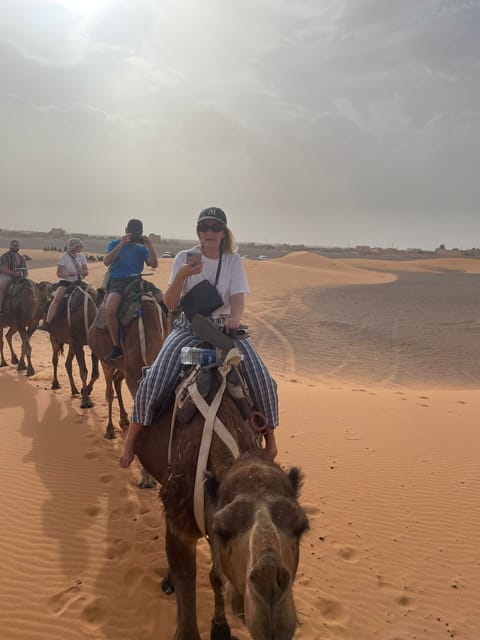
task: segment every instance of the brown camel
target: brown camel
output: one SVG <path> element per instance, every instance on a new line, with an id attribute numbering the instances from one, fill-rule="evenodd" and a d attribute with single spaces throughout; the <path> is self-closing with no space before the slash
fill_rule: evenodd
<path id="1" fill-rule="evenodd" d="M 54 318 L 50 324 L 50 339 L 52 347 L 52 354 L 53 374 L 52 389 L 59 389 L 60 385 L 57 378 L 58 360 L 58 354 L 63 351 L 63 345 L 68 343 L 68 351 L 65 366 L 70 384 L 72 397 L 79 394 L 73 377 L 72 364 L 74 356 L 77 360 L 82 383 L 81 392 L 81 408 L 90 408 L 94 406 L 90 397 L 95 381 L 99 378 L 98 357 L 92 352 L 91 356 L 92 368 L 90 380 L 87 384 L 88 372 L 85 359 L 84 347 L 87 343 L 88 330 L 94 319 L 97 311 L 96 298 L 96 293 L 92 288 L 74 285 L 70 291 L 68 290 Z"/>
<path id="2" fill-rule="evenodd" d="M 3 327 L 9 327 L 6 336 L 10 351 L 12 364 L 16 364 L 18 371 L 26 370 L 27 376 L 32 376 L 35 372 L 31 360 L 31 349 L 30 338 L 36 329 L 43 314 L 43 306 L 47 300 L 51 284 L 43 281 L 38 284 L 27 278 L 21 278 L 11 283 L 5 292 L 4 311 L 0 320 L 0 368 L 7 365 L 4 356 Z M 12 339 L 16 331 L 20 334 L 22 345 L 20 359 L 16 354 L 13 347 Z"/>
<path id="3" fill-rule="evenodd" d="M 38 327 L 40 321 L 44 315 L 44 309 L 49 297 L 51 289 L 51 283 L 45 281 L 41 281 L 37 284 L 39 292 L 39 299 L 37 307 L 37 312 L 33 324 L 28 327 L 28 334 L 30 338 Z M 13 337 L 19 330 L 14 326 L 10 326 L 5 337 L 6 337 L 10 352 L 11 358 L 11 363 L 17 365 L 17 370 L 26 370 L 25 357 L 25 352 L 23 342 L 22 343 L 20 359 L 18 358 L 15 352 L 13 344 Z M 6 362 L 3 356 L 3 348 L 0 357 L 0 367 L 6 366 Z M 1 328 L 0 331 L 4 332 Z"/>
<path id="4" fill-rule="evenodd" d="M 93 352 L 101 360 L 106 382 L 106 398 L 108 405 L 108 422 L 104 436 L 110 440 L 116 437 L 112 417 L 112 408 L 115 390 L 120 411 L 119 425 L 123 430 L 129 426 L 129 420 L 122 398 L 122 381 L 125 380 L 132 397 L 136 394 L 143 367 L 151 365 L 162 346 L 169 328 L 166 317 L 158 303 L 149 290 L 144 289 L 142 279 L 132 283 L 125 293 L 120 313 L 122 328 L 121 343 L 124 357 L 112 363 L 105 362 L 104 358 L 110 353 L 113 347 L 109 332 L 106 327 L 104 305 L 100 307 L 95 321 L 89 330 L 88 343 Z"/>
<path id="5" fill-rule="evenodd" d="M 204 477 L 201 484 L 204 523 L 199 523 L 194 495 L 198 473 L 197 466 L 204 428 L 204 419 L 198 412 L 188 425 L 176 422 L 171 435 L 172 410 L 158 417 L 150 427 L 143 429 L 136 443 L 136 452 L 143 466 L 162 485 L 161 493 L 166 519 L 166 551 L 170 569 L 166 583 L 177 596 L 177 626 L 175 640 L 201 640 L 197 626 L 195 585 L 197 540 L 202 536 L 199 526 L 204 525 L 204 531 L 211 545 L 212 561 L 210 580 L 215 596 L 215 603 L 210 635 L 212 640 L 232 640 L 225 612 L 225 594 L 229 599 L 234 613 L 242 618 L 254 640 L 291 640 L 297 625 L 292 589 L 298 563 L 300 538 L 308 528 L 308 519 L 297 501 L 302 480 L 300 471 L 294 468 L 287 474 L 263 452 L 248 422 L 242 419 L 238 407 L 228 394 L 224 394 L 217 414 L 237 444 L 241 455 L 236 459 L 217 435 L 213 435 Z M 207 397 L 208 403 L 213 400 L 214 388 Z"/>

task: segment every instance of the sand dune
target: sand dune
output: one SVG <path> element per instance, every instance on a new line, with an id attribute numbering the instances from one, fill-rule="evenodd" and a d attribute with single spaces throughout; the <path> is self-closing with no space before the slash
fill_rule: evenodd
<path id="1" fill-rule="evenodd" d="M 477 389 L 428 384 L 423 387 L 395 384 L 396 377 L 383 376 L 381 385 L 370 376 L 378 362 L 362 341 L 341 343 L 342 324 L 334 318 L 337 293 L 340 315 L 351 290 L 383 292 L 404 271 L 411 279 L 432 269 L 439 274 L 459 270 L 475 275 L 476 261 L 421 261 L 386 264 L 374 261 L 331 260 L 304 252 L 265 262 L 245 261 L 252 289 L 247 312 L 256 344 L 279 382 L 281 421 L 278 434 L 280 464 L 301 466 L 306 478 L 301 498 L 311 519 L 311 529 L 304 540 L 295 592 L 300 626 L 295 637 L 307 640 L 399 640 L 455 638 L 475 640 L 480 636 L 480 615 L 477 604 L 480 583 L 478 537 L 480 527 L 478 466 L 480 395 Z M 154 639 L 172 638 L 175 626 L 175 600 L 162 595 L 159 585 L 166 569 L 162 513 L 156 492 L 137 490 L 138 467 L 125 473 L 116 465 L 122 438 L 110 442 L 102 438 L 108 416 L 101 379 L 93 390 L 94 409 L 81 411 L 78 398 L 70 398 L 66 376 L 61 366 L 59 391 L 50 391 L 51 371 L 48 336 L 39 332 L 32 337 L 35 376 L 28 380 L 12 366 L 0 370 L 0 482 L 0 549 L 4 564 L 0 577 L 0 636 L 1 640 Z M 315 352 L 315 344 L 327 330 L 332 354 L 353 344 L 366 363 L 354 385 L 345 367 L 315 370 L 314 360 L 304 371 L 298 353 Z M 202 542 L 199 547 L 198 603 L 202 638 L 208 638 L 213 603 L 208 582 L 208 547 Z M 32 278 L 55 280 L 55 269 L 42 251 L 32 256 Z M 316 312 L 324 324 L 315 324 L 302 299 L 316 290 L 329 293 Z M 163 259 L 152 280 L 164 288 L 172 261 Z M 409 380 L 412 359 L 396 358 L 395 371 Z M 89 281 L 98 286 L 106 268 L 100 263 L 91 263 Z M 429 343 L 429 354 L 444 351 L 450 332 Z M 248 637 L 240 622 L 233 620 L 234 635 L 243 640 Z M 410 336 L 417 350 L 417 365 L 427 357 Z M 420 316 L 421 300 L 407 312 Z M 351 316 L 359 336 L 361 316 Z M 293 322 L 291 305 L 303 309 Z M 386 343 L 377 343 L 376 351 L 388 353 Z M 455 286 L 456 281 L 445 277 L 445 286 Z"/>

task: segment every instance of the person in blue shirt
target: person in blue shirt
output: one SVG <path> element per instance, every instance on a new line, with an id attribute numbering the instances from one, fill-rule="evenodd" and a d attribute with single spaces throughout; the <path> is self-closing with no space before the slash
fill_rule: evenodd
<path id="1" fill-rule="evenodd" d="M 106 356 L 105 361 L 114 361 L 123 357 L 123 353 L 120 345 L 118 313 L 124 291 L 129 284 L 141 275 L 145 263 L 155 269 L 158 265 L 158 260 L 152 242 L 148 236 L 143 235 L 143 223 L 137 219 L 132 219 L 128 222 L 124 235 L 121 239 L 113 240 L 109 243 L 103 263 L 109 268 L 109 277 L 107 285 L 107 294 L 105 302 L 106 322 L 113 344 L 113 348 L 110 354 Z M 150 282 L 149 286 L 158 302 L 162 302 L 163 293 Z"/>

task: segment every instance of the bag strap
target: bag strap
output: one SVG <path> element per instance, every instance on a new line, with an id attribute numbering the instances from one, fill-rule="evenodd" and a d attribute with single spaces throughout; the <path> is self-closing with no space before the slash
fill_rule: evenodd
<path id="1" fill-rule="evenodd" d="M 216 286 L 218 282 L 221 268 L 222 260 L 222 252 L 220 252 L 219 260 L 217 269 L 216 274 L 214 286 Z"/>
<path id="2" fill-rule="evenodd" d="M 81 271 L 80 267 L 74 256 L 69 252 L 67 252 L 69 256 L 74 264 L 77 275 L 80 279 Z"/>

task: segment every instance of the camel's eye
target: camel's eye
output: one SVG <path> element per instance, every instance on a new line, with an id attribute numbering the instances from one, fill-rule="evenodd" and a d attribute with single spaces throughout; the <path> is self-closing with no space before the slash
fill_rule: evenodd
<path id="1" fill-rule="evenodd" d="M 296 503 L 286 499 L 282 498 L 273 502 L 270 506 L 270 512 L 273 523 L 280 529 L 284 531 L 285 533 L 299 537 L 308 529 L 308 520 L 302 508 Z"/>
<path id="2" fill-rule="evenodd" d="M 213 531 L 222 539 L 223 543 L 228 542 L 233 536 L 242 534 L 252 526 L 253 520 L 254 507 L 251 501 L 243 498 L 238 498 L 221 509 L 215 514 L 213 524 Z"/>

